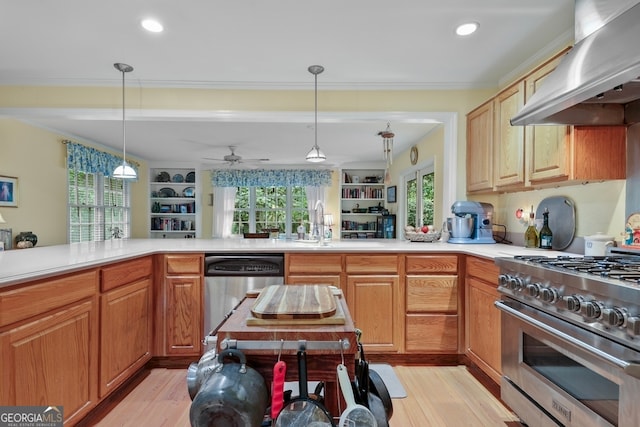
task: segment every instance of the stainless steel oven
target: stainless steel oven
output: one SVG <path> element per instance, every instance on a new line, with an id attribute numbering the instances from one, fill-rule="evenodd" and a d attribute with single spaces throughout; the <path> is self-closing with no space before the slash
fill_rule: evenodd
<path id="1" fill-rule="evenodd" d="M 501 269 L 499 289 L 503 297 L 495 304 L 501 311 L 502 343 L 502 368 L 503 372 L 501 397 L 528 426 L 608 426 L 635 427 L 640 425 L 640 297 L 639 277 L 632 279 L 611 278 L 607 272 L 640 270 L 640 258 L 611 256 L 596 259 L 592 257 L 574 258 L 501 259 L 495 260 Z M 628 265 L 632 259 L 637 265 Z"/>

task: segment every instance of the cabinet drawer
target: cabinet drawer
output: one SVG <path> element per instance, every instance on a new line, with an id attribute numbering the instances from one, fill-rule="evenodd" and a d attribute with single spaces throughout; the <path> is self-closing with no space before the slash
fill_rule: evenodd
<path id="1" fill-rule="evenodd" d="M 458 315 L 410 314 L 406 315 L 406 350 L 412 351 L 457 352 L 458 342 Z"/>
<path id="2" fill-rule="evenodd" d="M 407 276 L 407 288 L 406 299 L 408 312 L 457 312 L 458 306 L 458 297 L 457 276 Z"/>
<path id="3" fill-rule="evenodd" d="M 458 257 L 455 255 L 407 255 L 406 260 L 406 268 L 407 274 L 434 273 L 456 273 L 458 270 L 457 266 L 458 262 Z"/>
<path id="4" fill-rule="evenodd" d="M 102 273 L 101 288 L 102 292 L 130 283 L 143 278 L 148 277 L 152 274 L 152 259 L 149 255 L 149 257 L 140 258 L 110 266 L 102 268 Z"/>
<path id="5" fill-rule="evenodd" d="M 393 274 L 398 274 L 398 259 L 397 255 L 346 255 L 345 258 L 346 272 L 350 274 L 356 273 L 359 274 L 378 274 L 382 273 Z"/>
<path id="6" fill-rule="evenodd" d="M 290 275 L 287 279 L 287 284 L 296 285 L 330 285 L 339 288 L 341 287 L 341 279 L 340 275 Z"/>
<path id="7" fill-rule="evenodd" d="M 166 255 L 165 258 L 167 274 L 171 275 L 184 274 L 201 274 L 203 267 L 203 256 L 199 254 L 194 254 L 190 255 Z"/>
<path id="8" fill-rule="evenodd" d="M 288 270 L 289 274 L 307 274 L 330 273 L 334 273 L 338 274 L 342 272 L 342 255 L 325 255 L 291 254 L 286 254 L 286 260 L 288 263 Z"/>
<path id="9" fill-rule="evenodd" d="M 467 256 L 466 261 L 466 275 L 476 277 L 489 283 L 497 285 L 497 281 L 499 273 L 499 268 L 494 261 L 471 256 Z"/>
<path id="10" fill-rule="evenodd" d="M 40 282 L 20 288 L 0 293 L 0 326 L 4 326 L 51 310 L 92 296 L 97 292 L 98 269 L 70 275 Z"/>

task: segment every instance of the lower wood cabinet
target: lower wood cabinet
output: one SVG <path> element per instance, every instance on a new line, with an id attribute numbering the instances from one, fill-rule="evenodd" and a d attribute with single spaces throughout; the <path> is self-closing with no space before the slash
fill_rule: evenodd
<path id="1" fill-rule="evenodd" d="M 400 256 L 394 254 L 390 255 L 355 254 L 345 256 L 345 267 L 347 286 L 347 301 L 355 326 L 362 331 L 362 341 L 367 352 L 397 352 L 401 350 L 402 318 L 403 311 L 400 296 L 400 277 L 398 273 Z"/>
<path id="2" fill-rule="evenodd" d="M 406 286 L 406 307 L 405 330 L 406 338 L 405 347 L 407 351 L 414 351 L 444 353 L 458 353 L 458 295 L 457 276 L 442 275 L 420 276 L 408 275 Z"/>
<path id="3" fill-rule="evenodd" d="M 350 311 L 356 327 L 362 331 L 362 341 L 367 351 L 375 352 L 398 351 L 399 347 L 397 338 L 399 326 L 396 316 L 398 309 L 398 299 L 399 277 L 392 275 L 386 276 L 348 275 L 347 280 L 347 285 L 350 304 Z"/>
<path id="4" fill-rule="evenodd" d="M 161 356 L 200 356 L 203 350 L 203 287 L 204 283 L 203 274 L 203 254 L 170 254 L 158 257 L 161 264 L 161 294 L 160 309 L 158 313 L 156 330 L 160 333 L 163 342 L 161 346 Z"/>
<path id="5" fill-rule="evenodd" d="M 98 288 L 98 271 L 92 270 L 43 281 L 13 290 L 0 292 L 0 307 L 3 314 L 0 326 L 0 402 L 4 405 L 64 405 L 65 424 L 74 424 L 89 412 L 98 402 L 98 355 L 99 319 L 97 294 Z M 38 315 L 31 313 L 35 309 Z"/>
<path id="6" fill-rule="evenodd" d="M 499 269 L 492 260 L 487 260 L 475 257 L 468 256 L 466 262 L 466 275 L 465 282 L 467 297 L 466 327 L 467 345 L 466 353 L 469 359 L 473 362 L 498 384 L 501 376 L 501 335 L 500 312 L 494 305 L 494 301 L 500 298 L 497 289 L 497 284 Z"/>
<path id="7" fill-rule="evenodd" d="M 342 280 L 342 254 L 304 254 L 286 254 L 285 258 L 286 272 L 285 283 L 298 285 L 305 284 L 326 284 L 335 286 L 341 289 L 346 296 L 347 289 Z"/>
<path id="8" fill-rule="evenodd" d="M 152 352 L 153 322 L 152 299 L 152 257 L 145 257 L 116 264 L 103 268 L 101 286 L 103 292 L 100 297 L 101 320 L 100 325 L 100 398 L 104 397 L 116 388 L 143 366 L 151 358 Z"/>
<path id="9" fill-rule="evenodd" d="M 441 254 L 425 255 L 406 255 L 405 296 L 406 300 L 405 329 L 405 348 L 406 352 L 454 354 L 458 352 L 460 345 L 459 341 L 462 317 L 458 314 L 462 296 L 458 286 L 458 256 Z"/>
<path id="10" fill-rule="evenodd" d="M 131 376 L 151 358 L 152 338 L 152 279 L 148 277 L 132 283 L 119 287 L 101 295 L 101 348 L 100 371 L 100 397 L 104 397 Z"/>

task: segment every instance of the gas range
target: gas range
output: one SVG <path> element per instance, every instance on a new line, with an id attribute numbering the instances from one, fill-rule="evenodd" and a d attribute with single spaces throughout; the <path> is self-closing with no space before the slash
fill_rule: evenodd
<path id="1" fill-rule="evenodd" d="M 543 256 L 516 256 L 512 258 L 496 258 L 496 263 L 500 268 L 498 292 L 515 300 L 640 351 L 640 254 L 611 254 L 602 257 L 570 256 L 549 257 Z"/>

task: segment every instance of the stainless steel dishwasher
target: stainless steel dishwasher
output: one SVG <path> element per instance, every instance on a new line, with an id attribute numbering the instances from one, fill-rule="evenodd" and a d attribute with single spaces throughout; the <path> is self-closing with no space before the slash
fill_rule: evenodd
<path id="1" fill-rule="evenodd" d="M 247 291 L 262 288 L 266 286 L 284 284 L 284 254 L 280 253 L 252 254 L 207 253 L 204 260 L 205 289 L 204 296 L 204 334 L 206 342 L 210 342 L 212 338 L 207 338 L 226 318 L 239 304 L 245 297 Z"/>

